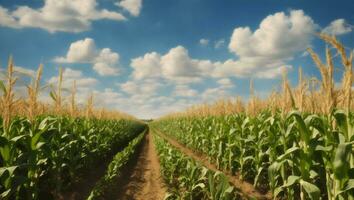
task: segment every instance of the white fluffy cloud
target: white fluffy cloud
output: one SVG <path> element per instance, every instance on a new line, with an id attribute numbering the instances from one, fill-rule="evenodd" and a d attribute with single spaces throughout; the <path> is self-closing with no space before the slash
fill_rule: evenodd
<path id="1" fill-rule="evenodd" d="M 78 89 L 86 89 L 91 88 L 98 84 L 98 80 L 94 78 L 89 77 L 85 77 L 80 70 L 76 70 L 69 68 L 65 68 L 63 72 L 63 80 L 62 87 L 66 89 L 70 89 L 72 86 L 74 81 L 76 81 L 76 86 L 77 84 Z M 48 80 L 49 85 L 50 84 L 56 86 L 58 82 L 58 77 L 56 76 L 52 77 Z"/>
<path id="2" fill-rule="evenodd" d="M 247 77 L 251 76 L 261 78 L 272 78 L 281 75 L 283 68 L 292 68 L 287 62 L 293 59 L 295 55 L 304 51 L 310 44 L 312 38 L 317 26 L 309 16 L 305 15 L 302 10 L 292 10 L 288 15 L 282 11 L 268 16 L 262 20 L 258 29 L 253 32 L 249 27 L 241 27 L 235 28 L 231 37 L 229 45 L 229 49 L 239 59 L 229 59 L 225 61 L 214 62 L 209 60 L 194 59 L 190 57 L 187 49 L 182 46 L 178 46 L 169 50 L 165 55 L 161 55 L 155 52 L 145 54 L 145 56 L 133 59 L 131 65 L 134 69 L 133 76 L 141 79 L 145 77 L 160 76 L 166 79 L 185 83 L 199 81 L 203 78 L 208 77 L 222 78 L 234 76 L 237 77 Z"/>
<path id="3" fill-rule="evenodd" d="M 253 68 L 258 69 L 249 71 L 252 72 L 256 71 L 259 69 L 264 70 L 270 67 L 270 71 L 278 71 L 274 68 L 283 66 L 288 60 L 292 59 L 295 54 L 301 52 L 309 46 L 314 32 L 316 28 L 316 25 L 310 17 L 304 14 L 303 10 L 292 10 L 288 16 L 283 12 L 276 13 L 265 18 L 260 24 L 259 28 L 253 32 L 251 31 L 249 27 L 241 27 L 234 29 L 229 45 L 229 50 L 234 53 L 239 57 L 239 60 L 231 65 L 230 66 L 240 67 L 248 64 L 248 69 Z"/>
<path id="4" fill-rule="evenodd" d="M 349 33 L 353 30 L 353 26 L 348 24 L 345 20 L 346 19 L 338 19 L 333 21 L 332 21 L 328 26 L 323 29 L 323 32 L 328 34 L 335 35 L 342 35 L 348 33 Z"/>
<path id="5" fill-rule="evenodd" d="M 205 102 L 210 103 L 222 98 L 229 98 L 231 95 L 227 89 L 221 87 L 217 87 L 215 88 L 208 88 L 204 91 L 202 92 L 201 97 L 203 102 Z"/>
<path id="6" fill-rule="evenodd" d="M 97 49 L 94 40 L 90 38 L 85 38 L 85 39 L 74 42 L 70 45 L 69 49 L 65 57 L 58 57 L 54 58 L 54 61 L 60 63 L 93 63 L 93 68 L 98 74 L 102 76 L 117 75 L 119 74 L 119 70 L 118 66 L 120 57 L 118 53 L 114 52 L 110 48 Z"/>
<path id="7" fill-rule="evenodd" d="M 189 54 L 187 49 L 182 46 L 178 46 L 171 49 L 166 54 L 162 55 L 155 52 L 145 54 L 144 56 L 132 59 L 131 65 L 133 69 L 133 78 L 140 79 L 156 77 L 162 77 L 169 80 L 180 83 L 184 83 L 195 82 L 200 81 L 202 76 L 206 76 L 213 67 L 213 63 L 208 60 L 202 60 L 194 59 L 190 58 Z"/>
<path id="8" fill-rule="evenodd" d="M 23 74 L 21 75 L 26 75 L 31 77 L 35 77 L 36 73 L 37 72 L 31 69 L 26 68 L 18 66 L 15 66 L 14 69 L 15 72 L 18 73 Z"/>
<path id="9" fill-rule="evenodd" d="M 224 79 L 220 79 L 216 82 L 220 85 L 221 88 L 230 88 L 234 86 L 232 82 L 229 78 L 222 78 Z"/>
<path id="10" fill-rule="evenodd" d="M 0 25 L 9 27 L 14 28 L 20 28 L 20 26 L 14 17 L 12 16 L 11 15 L 8 9 L 5 8 L 0 6 Z"/>
<path id="11" fill-rule="evenodd" d="M 167 77 L 171 79 L 182 77 L 180 78 L 187 77 L 197 77 L 200 75 L 205 71 L 207 71 L 212 68 L 212 64 L 210 61 L 206 60 L 199 60 L 190 58 L 189 54 L 187 49 L 182 46 L 177 46 L 177 47 L 170 49 L 170 51 L 166 54 L 161 57 L 161 62 L 160 62 L 162 70 L 162 74 L 166 77 Z"/>
<path id="12" fill-rule="evenodd" d="M 22 77 L 29 78 L 34 78 L 37 72 L 31 69 L 26 68 L 18 66 L 15 66 L 14 69 L 14 76 L 18 78 L 24 78 Z M 7 73 L 7 69 L 4 69 L 0 68 L 0 81 L 6 81 Z"/>
<path id="13" fill-rule="evenodd" d="M 304 14 L 303 10 L 294 10 L 290 11 L 290 15 L 287 15 L 282 11 L 266 17 L 260 24 L 259 28 L 253 32 L 251 31 L 249 27 L 241 27 L 234 29 L 229 46 L 230 51 L 243 58 L 263 58 L 280 59 L 292 57 L 294 54 L 307 47 L 315 30 L 316 25 L 310 17 Z"/>
<path id="14" fill-rule="evenodd" d="M 117 67 L 116 66 L 119 62 L 119 58 L 120 58 L 119 54 L 115 52 L 112 52 L 111 49 L 107 48 L 103 48 L 105 49 L 102 49 L 97 57 L 96 57 L 94 61 L 95 63 L 93 67 L 93 69 L 97 72 L 102 76 L 113 75 L 118 75 L 119 73 L 119 71 Z"/>
<path id="15" fill-rule="evenodd" d="M 77 90 L 76 93 L 76 97 L 77 103 L 82 104 L 86 102 L 88 97 L 92 92 L 99 82 L 97 79 L 91 77 L 87 77 L 83 75 L 82 71 L 69 68 L 64 68 L 63 75 L 62 89 L 64 101 L 66 101 L 70 94 L 74 81 L 76 81 Z M 49 95 L 51 88 L 56 88 L 58 84 L 58 78 L 57 76 L 53 76 L 46 81 L 48 85 L 52 86 L 48 88 L 45 89 L 40 95 L 40 100 L 46 102 L 51 102 L 52 100 Z"/>
<path id="16" fill-rule="evenodd" d="M 140 12 L 142 8 L 142 0 L 122 0 L 118 2 L 117 1 L 116 5 L 123 8 L 124 9 L 128 11 L 131 15 L 135 16 L 139 16 Z"/>
<path id="17" fill-rule="evenodd" d="M 83 63 L 87 63 L 92 62 L 97 55 L 97 51 L 96 47 L 95 42 L 93 39 L 89 38 L 84 38 L 86 39 L 81 40 L 71 43 L 68 51 L 66 55 L 66 57 L 58 57 L 54 59 L 56 62 L 67 63 L 77 63 L 75 62 Z"/>
<path id="18" fill-rule="evenodd" d="M 131 64 L 132 69 L 133 67 L 133 74 L 132 74 L 134 79 L 140 79 L 147 78 L 158 77 L 161 75 L 160 64 L 161 59 L 161 55 L 155 52 L 145 54 L 143 57 L 140 57 L 132 59 Z"/>
<path id="19" fill-rule="evenodd" d="M 223 62 L 219 62 L 215 63 L 215 69 L 212 75 L 218 78 L 235 76 L 236 77 L 253 77 L 267 79 L 271 79 L 281 75 L 284 69 L 290 69 L 293 67 L 285 64 L 283 61 L 278 60 L 274 60 L 258 59 L 252 59 L 234 60 L 230 59 Z"/>
<path id="20" fill-rule="evenodd" d="M 18 6 L 15 10 L 11 11 L 0 6 L 0 25 L 15 28 L 24 28 L 31 27 L 44 29 L 52 33 L 60 31 L 65 32 L 82 32 L 90 29 L 92 21 L 106 19 L 118 21 L 125 20 L 124 16 L 118 12 L 110 11 L 106 9 L 98 9 L 96 0 L 44 0 L 44 5 L 40 8 L 31 8 L 27 6 Z"/>
<path id="21" fill-rule="evenodd" d="M 116 91 L 112 88 L 106 88 L 102 91 L 95 90 L 94 93 L 94 100 L 97 104 L 102 106 L 111 108 L 115 106 L 117 106 L 117 104 L 121 103 L 123 97 L 122 94 Z M 122 110 L 121 108 L 120 110 Z"/>
<path id="22" fill-rule="evenodd" d="M 118 84 L 118 87 L 120 87 L 122 91 L 123 91 L 131 95 L 144 95 L 147 97 L 153 96 L 162 86 L 162 84 L 153 80 L 145 80 L 143 81 L 128 81 L 122 84 Z"/>
<path id="23" fill-rule="evenodd" d="M 203 38 L 199 40 L 199 44 L 203 46 L 207 46 L 209 44 L 209 40 L 204 38 Z"/>
<path id="24" fill-rule="evenodd" d="M 198 95 L 198 91 L 189 87 L 188 85 L 176 85 L 174 93 L 175 96 L 186 97 L 196 97 L 194 96 Z"/>

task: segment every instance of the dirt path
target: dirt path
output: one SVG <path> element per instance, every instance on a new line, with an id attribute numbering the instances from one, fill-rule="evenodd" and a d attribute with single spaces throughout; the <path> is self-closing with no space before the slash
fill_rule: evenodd
<path id="1" fill-rule="evenodd" d="M 210 163 L 205 155 L 200 154 L 195 152 L 181 144 L 177 141 L 173 139 L 168 137 L 159 131 L 160 130 L 153 129 L 151 131 L 165 139 L 172 145 L 177 148 L 182 152 L 195 160 L 199 162 L 206 167 L 214 171 L 219 171 L 215 165 Z M 249 197 L 254 197 L 257 199 L 271 199 L 271 195 L 270 193 L 264 194 L 261 193 L 254 188 L 252 184 L 245 182 L 240 180 L 238 176 L 234 176 L 232 175 L 228 172 L 223 172 L 228 178 L 229 180 L 235 187 L 237 189 L 246 196 Z"/>
<path id="2" fill-rule="evenodd" d="M 136 162 L 132 164 L 132 168 L 128 169 L 126 174 L 121 178 L 123 182 L 120 182 L 119 188 L 117 188 L 118 192 L 115 199 L 124 200 L 162 200 L 165 195 L 165 189 L 163 183 L 162 177 L 160 175 L 160 167 L 156 151 L 153 143 L 151 134 L 148 134 L 144 142 Z"/>

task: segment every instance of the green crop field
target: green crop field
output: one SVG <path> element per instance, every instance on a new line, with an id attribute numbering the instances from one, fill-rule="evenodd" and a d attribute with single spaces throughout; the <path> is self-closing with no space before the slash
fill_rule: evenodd
<path id="1" fill-rule="evenodd" d="M 354 48 L 354 0 L 326 0 L 296 1 L 264 0 L 260 1 L 220 0 L 0 0 L 0 200 L 354 200 L 354 75 L 353 70 Z"/>
<path id="2" fill-rule="evenodd" d="M 273 198 L 300 199 L 316 199 L 323 198 L 334 199 L 340 197 L 347 200 L 350 195 L 350 190 L 354 187 L 351 175 L 351 170 L 354 165 L 352 155 L 354 117 L 352 112 L 348 116 L 344 111 L 338 110 L 328 115 L 320 115 L 307 113 L 303 114 L 297 111 L 293 111 L 283 116 L 278 112 L 274 114 L 265 111 L 253 117 L 242 114 L 237 114 L 224 116 L 184 117 L 162 120 L 153 125 L 163 132 L 188 147 L 207 156 L 210 162 L 214 163 L 220 171 L 227 171 L 243 180 L 248 181 L 255 187 L 263 191 L 271 191 Z"/>
<path id="3" fill-rule="evenodd" d="M 313 91 L 308 91 L 300 69 L 298 88 L 291 88 L 285 74 L 283 78 L 283 92 L 275 94 L 264 100 L 252 96 L 247 106 L 238 100 L 234 102 L 222 100 L 210 105 L 195 106 L 183 112 L 173 113 L 155 120 L 141 121 L 127 114 L 95 108 L 93 95 L 89 96 L 85 107 L 77 105 L 75 81 L 69 94 L 70 102 L 65 104 L 62 89 L 63 71 L 59 69 L 58 86 L 49 93 L 53 104 L 45 104 L 38 99 L 43 65 L 39 67 L 36 76 L 28 87 L 28 99 L 17 99 L 14 94 L 17 79 L 11 57 L 8 66 L 6 80 L 0 82 L 2 93 L 1 103 L 0 152 L 0 199 L 102 199 L 131 198 L 135 195 L 146 196 L 156 196 L 162 199 L 210 199 L 215 200 L 226 199 L 314 199 L 335 199 L 342 200 L 354 198 L 353 156 L 354 120 L 351 85 L 353 76 L 351 66 L 353 54 L 348 58 L 342 44 L 334 37 L 323 34 L 318 36 L 334 48 L 341 57 L 344 68 L 342 85 L 339 89 L 334 86 L 331 52 L 327 47 L 327 67 L 323 64 L 315 52 L 309 48 L 310 55 L 322 74 L 321 89 Z M 249 88 L 253 95 L 253 82 Z M 322 103 L 314 103 L 318 99 L 323 99 Z"/>

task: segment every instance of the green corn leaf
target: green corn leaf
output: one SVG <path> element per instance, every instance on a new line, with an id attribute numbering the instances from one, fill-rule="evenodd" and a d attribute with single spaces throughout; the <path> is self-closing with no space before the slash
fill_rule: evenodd
<path id="1" fill-rule="evenodd" d="M 296 176 L 290 175 L 292 176 L 289 176 L 286 182 L 282 187 L 287 188 L 285 187 L 289 187 L 293 185 L 299 181 L 301 177 L 300 176 Z"/>
<path id="2" fill-rule="evenodd" d="M 278 198 L 278 195 L 282 192 L 284 188 L 282 186 L 278 186 L 280 187 L 275 188 L 273 195 L 273 197 L 275 200 L 277 196 Z"/>
<path id="3" fill-rule="evenodd" d="M 312 200 L 319 200 L 320 198 L 321 191 L 320 190 L 317 186 L 311 183 L 307 182 L 303 180 L 300 180 L 300 184 L 304 189 L 310 198 Z"/>
<path id="4" fill-rule="evenodd" d="M 336 151 L 333 164 L 334 170 L 334 174 L 337 179 L 343 179 L 347 177 L 349 169 L 349 157 L 351 153 L 352 147 L 351 143 L 342 143 L 340 144 L 339 144 L 336 150 Z"/>
<path id="5" fill-rule="evenodd" d="M 10 195 L 12 190 L 10 189 L 7 190 L 0 194 L 0 197 L 4 199 L 7 199 Z"/>
<path id="6" fill-rule="evenodd" d="M 1 167 L 0 170 L 0 176 L 2 176 L 7 173 L 9 173 L 9 176 L 12 176 L 16 170 L 17 168 L 18 170 L 18 166 L 12 166 L 10 167 Z"/>
<path id="7" fill-rule="evenodd" d="M 0 152 L 3 160 L 6 162 L 10 159 L 10 147 L 8 144 L 0 148 Z"/>
<path id="8" fill-rule="evenodd" d="M 277 161 L 281 161 L 287 158 L 288 156 L 289 155 L 295 152 L 296 151 L 300 150 L 300 149 L 299 147 L 294 145 L 294 146 L 286 150 L 286 152 L 277 158 Z"/>
<path id="9" fill-rule="evenodd" d="M 28 136 L 26 135 L 19 135 L 21 136 L 17 136 L 13 138 L 11 138 L 11 141 L 15 142 L 15 143 L 21 140 L 22 138 L 26 138 Z"/>
<path id="10" fill-rule="evenodd" d="M 39 141 L 41 136 L 44 132 L 42 131 L 40 131 L 36 133 L 35 134 L 31 139 L 31 148 L 32 150 L 36 150 L 37 148 L 37 144 Z"/>
<path id="11" fill-rule="evenodd" d="M 318 145 L 315 147 L 315 151 L 318 151 L 329 152 L 333 150 L 333 146 L 327 146 L 325 147 L 321 145 Z"/>
<path id="12" fill-rule="evenodd" d="M 333 115 L 334 115 L 337 124 L 340 129 L 345 136 L 348 136 L 348 133 L 347 116 L 343 110 L 336 110 Z"/>
<path id="13" fill-rule="evenodd" d="M 202 190 L 206 187 L 204 183 L 198 183 L 198 184 L 193 186 L 192 189 L 192 191 L 198 189 L 198 188 L 202 189 Z"/>
<path id="14" fill-rule="evenodd" d="M 310 140 L 310 133 L 307 127 L 305 122 L 302 117 L 301 113 L 298 111 L 292 111 L 289 113 L 289 117 L 294 117 L 296 119 L 302 140 L 305 141 L 306 144 L 308 144 Z"/>
<path id="15" fill-rule="evenodd" d="M 336 197 L 337 197 L 342 194 L 349 191 L 349 190 L 353 190 L 354 188 L 354 179 L 350 179 L 344 184 L 344 188 L 338 193 Z"/>

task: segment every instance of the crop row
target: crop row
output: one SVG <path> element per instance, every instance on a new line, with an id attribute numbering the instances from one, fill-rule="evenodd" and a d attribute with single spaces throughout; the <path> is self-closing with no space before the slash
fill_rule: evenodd
<path id="1" fill-rule="evenodd" d="M 94 188 L 87 199 L 90 200 L 101 199 L 106 195 L 106 193 L 110 187 L 111 189 L 113 185 L 115 180 L 121 175 L 123 167 L 126 166 L 129 161 L 136 153 L 139 145 L 142 141 L 145 135 L 146 131 L 145 131 L 139 135 L 134 139 L 131 141 L 127 147 L 125 147 L 123 151 L 117 153 L 114 157 L 112 161 L 109 165 L 105 174 L 96 184 Z"/>
<path id="2" fill-rule="evenodd" d="M 82 118 L 39 116 L 34 120 L 30 120 L 22 117 L 18 117 L 12 120 L 8 128 L 0 127 L 0 199 L 50 199 L 55 198 L 75 181 L 83 170 L 86 170 L 108 156 L 113 154 L 126 145 L 140 133 L 144 130 L 145 126 L 138 122 L 127 120 L 105 120 Z"/>
<path id="3" fill-rule="evenodd" d="M 193 160 L 192 158 L 188 157 L 178 150 L 170 145 L 166 140 L 154 134 L 154 141 L 159 157 L 161 168 L 161 173 L 168 188 L 168 193 L 165 198 L 166 200 L 173 199 L 187 199 L 191 200 L 198 199 L 227 200 L 236 199 L 240 199 L 240 196 L 237 192 L 234 187 L 230 185 L 227 178 L 223 173 L 212 171 Z"/>
<path id="4" fill-rule="evenodd" d="M 219 116 L 166 118 L 153 123 L 153 126 L 169 136 L 174 138 L 188 147 L 207 155 L 211 162 L 215 163 L 219 169 L 239 175 L 240 179 L 249 181 L 262 192 L 271 191 L 274 198 L 295 199 L 348 199 L 353 198 L 354 178 L 353 174 L 354 168 L 353 152 L 352 152 L 354 136 L 354 118 L 352 114 L 348 115 L 344 111 L 337 110 L 328 115 L 302 114 L 297 111 L 292 111 L 286 116 L 280 113 L 273 114 L 266 111 L 259 114 L 255 117 L 248 116 L 244 114 L 238 114 Z M 171 161 L 171 165 L 177 161 Z"/>

